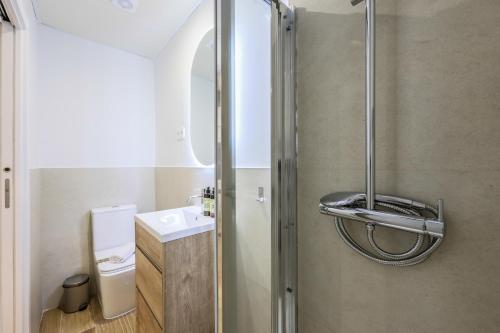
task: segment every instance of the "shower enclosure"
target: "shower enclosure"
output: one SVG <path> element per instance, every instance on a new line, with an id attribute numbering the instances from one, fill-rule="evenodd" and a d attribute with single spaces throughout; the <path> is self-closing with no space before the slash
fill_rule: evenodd
<path id="1" fill-rule="evenodd" d="M 219 332 L 245 332 L 245 328 L 258 332 L 413 332 L 443 332 L 448 333 L 497 332 L 500 322 L 497 309 L 500 301 L 500 290 L 495 287 L 500 269 L 498 236 L 500 208 L 500 153 L 500 93 L 500 2 L 495 0 L 425 0 L 417 1 L 383 0 L 376 3 L 376 48 L 370 53 L 377 84 L 367 104 L 366 96 L 367 84 L 373 78 L 366 69 L 366 1 L 294 0 L 296 23 L 290 27 L 291 34 L 297 34 L 298 148 L 297 246 L 298 260 L 294 262 L 295 219 L 287 220 L 286 215 L 295 216 L 294 205 L 282 202 L 293 199 L 293 176 L 286 178 L 286 160 L 276 158 L 276 148 L 271 150 L 267 172 L 267 184 L 239 181 L 237 138 L 239 133 L 237 91 L 244 81 L 238 76 L 235 27 L 245 20 L 238 11 L 239 0 L 218 0 L 219 115 L 218 170 L 219 205 L 218 210 L 219 308 Z M 290 102 L 282 77 L 287 75 L 286 19 L 283 15 L 270 15 L 279 9 L 274 2 L 262 10 L 271 16 L 271 45 L 280 46 L 268 50 L 270 71 L 261 67 L 252 67 L 252 74 L 273 77 L 273 95 L 255 96 L 247 100 L 266 100 L 274 107 L 266 111 L 274 122 L 268 135 L 252 136 L 256 143 L 264 138 L 271 147 L 282 148 L 290 137 L 277 135 L 276 116 L 283 122 L 295 120 L 285 115 L 283 106 Z M 265 280 L 271 291 L 265 303 L 259 303 L 251 287 L 254 275 L 241 273 L 259 273 L 247 263 L 265 263 L 272 272 Z M 409 256 L 411 266 L 403 267 L 384 257 L 403 255 L 423 238 L 422 254 L 442 239 L 445 230 L 447 235 L 438 250 L 421 262 L 419 257 Z M 257 229 L 256 219 L 247 229 L 241 217 L 243 207 L 249 207 L 252 218 L 267 206 L 268 229 Z M 356 192 L 324 198 L 324 213 L 344 214 L 345 223 L 318 211 L 318 200 L 326 193 Z M 376 145 L 377 164 L 373 164 L 373 150 L 366 148 L 365 133 L 375 123 L 377 131 L 368 133 Z M 422 203 L 435 204 L 438 197 L 446 200 L 444 215 Z M 363 248 L 389 265 L 381 265 L 365 258 Z M 254 235 L 271 243 L 267 245 L 245 240 Z M 376 117 L 370 119 L 366 112 L 376 106 Z M 273 315 L 263 316 L 254 309 L 267 311 Z M 246 328 L 238 327 L 238 320 L 245 320 Z M 243 54 L 252 58 L 252 46 Z M 259 88 L 263 81 L 259 80 L 250 87 Z M 387 215 L 381 214 L 387 207 L 393 210 Z M 250 3 L 259 6 L 264 2 L 256 0 Z M 419 233 L 404 231 L 409 226 Z M 388 222 L 392 227 L 377 227 Z M 446 230 L 439 224 L 446 220 Z M 293 320 L 296 310 L 297 326 Z"/>
<path id="2" fill-rule="evenodd" d="M 374 139 L 376 143 L 376 192 L 412 199 L 406 202 L 419 210 L 422 205 L 410 201 L 436 205 L 436 199 L 443 198 L 446 228 L 441 246 L 424 261 L 415 266 L 399 267 L 372 262 L 344 243 L 336 229 L 334 217 L 319 213 L 319 199 L 327 193 L 348 191 L 360 193 L 331 199 L 331 207 L 338 213 L 352 212 L 368 221 L 352 221 L 345 217 L 344 228 L 358 245 L 378 256 L 368 237 L 369 227 L 364 224 L 376 216 L 367 216 L 366 199 L 366 119 L 366 2 L 360 1 L 354 8 L 349 0 L 294 0 L 297 21 L 298 145 L 298 322 L 299 332 L 370 332 L 375 333 L 398 332 L 413 333 L 432 332 L 461 333 L 498 331 L 500 292 L 496 286 L 500 263 L 496 258 L 500 250 L 498 239 L 500 207 L 497 203 L 500 186 L 500 112 L 500 65 L 500 2 L 493 0 L 424 0 L 418 1 L 376 0 L 376 45 L 374 66 L 376 77 L 374 106 L 376 110 Z M 418 237 L 416 233 L 376 225 L 374 235 L 375 244 L 386 252 L 400 254 L 412 248 Z M 430 233 L 421 250 L 426 249 L 432 236 L 439 239 L 442 232 L 425 223 L 418 228 Z M 371 196 L 375 200 L 383 203 L 394 198 Z M 492 191 L 496 198 L 486 199 Z M 417 217 L 413 222 L 426 222 Z M 375 207 L 377 213 L 386 209 Z"/>
<path id="3" fill-rule="evenodd" d="M 296 292 L 296 232 L 296 143 L 294 66 L 295 32 L 293 10 L 278 1 L 250 0 L 218 0 L 216 14 L 217 20 L 217 101 L 216 184 L 218 193 L 217 208 L 217 322 L 218 332 L 260 333 L 273 332 L 291 332 L 295 330 Z"/>

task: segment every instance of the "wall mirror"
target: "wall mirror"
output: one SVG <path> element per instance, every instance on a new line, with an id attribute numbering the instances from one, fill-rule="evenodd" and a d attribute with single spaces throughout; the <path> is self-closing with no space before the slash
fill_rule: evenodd
<path id="1" fill-rule="evenodd" d="M 214 144 L 215 139 L 214 135 L 215 103 L 215 89 L 214 30 L 212 29 L 205 34 L 199 44 L 193 61 L 191 73 L 191 98 L 190 121 L 190 130 L 191 144 L 194 155 L 200 163 L 207 166 L 214 164 L 214 155 L 215 151 Z"/>

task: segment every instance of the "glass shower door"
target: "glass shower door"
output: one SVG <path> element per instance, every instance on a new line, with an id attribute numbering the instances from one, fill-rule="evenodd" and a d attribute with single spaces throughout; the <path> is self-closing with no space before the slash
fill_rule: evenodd
<path id="1" fill-rule="evenodd" d="M 218 284 L 218 332 L 259 333 L 283 332 L 278 313 L 281 304 L 287 302 L 280 296 L 288 287 L 290 295 L 296 293 L 280 274 L 284 268 L 280 249 L 289 242 L 289 238 L 282 239 L 281 230 L 290 230 L 288 223 L 294 220 L 283 214 L 283 207 L 290 208 L 283 195 L 290 180 L 284 178 L 293 175 L 295 156 L 295 113 L 284 113 L 284 94 L 277 93 L 285 88 L 276 84 L 285 76 L 282 72 L 281 49 L 277 47 L 279 2 L 260 0 L 219 0 L 217 8 L 218 97 L 217 106 L 217 238 Z M 291 141 L 291 154 L 287 160 L 283 147 Z M 284 130 L 287 125 L 292 131 Z"/>
<path id="2" fill-rule="evenodd" d="M 234 178 L 234 260 L 231 269 L 234 281 L 232 293 L 233 302 L 234 332 L 248 333 L 271 332 L 271 207 L 272 203 L 271 192 L 271 5 L 263 0 L 234 0 L 234 7 L 234 116 L 232 125 L 234 133 L 233 162 Z"/>

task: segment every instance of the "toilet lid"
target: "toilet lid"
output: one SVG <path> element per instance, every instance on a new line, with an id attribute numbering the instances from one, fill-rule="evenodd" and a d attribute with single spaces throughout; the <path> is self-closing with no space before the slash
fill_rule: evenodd
<path id="1" fill-rule="evenodd" d="M 97 265 L 98 268 L 101 273 L 107 273 L 120 271 L 125 270 L 135 265 L 135 254 L 130 256 L 127 260 L 121 263 L 102 262 Z"/>

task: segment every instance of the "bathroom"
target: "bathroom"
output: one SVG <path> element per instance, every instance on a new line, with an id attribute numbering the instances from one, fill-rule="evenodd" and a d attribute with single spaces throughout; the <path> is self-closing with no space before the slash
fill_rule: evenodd
<path id="1" fill-rule="evenodd" d="M 335 333 L 498 332 L 500 292 L 495 283 L 500 270 L 498 233 L 500 188 L 500 1 L 489 0 L 0 0 L 0 203 L 0 333 L 128 332 Z"/>
<path id="2" fill-rule="evenodd" d="M 166 210 L 197 205 L 204 214 L 201 196 L 207 187 L 213 199 L 215 144 L 215 35 L 214 0 L 184 1 L 182 6 L 169 2 L 132 2 L 136 7 L 129 10 L 112 1 L 75 2 L 61 1 L 39 1 L 33 4 L 37 21 L 32 35 L 31 66 L 37 71 L 32 80 L 33 105 L 29 112 L 29 150 L 32 239 L 39 243 L 31 245 L 34 279 L 32 305 L 37 317 L 41 315 L 40 331 L 84 331 L 90 328 L 136 330 L 136 286 L 161 327 L 161 310 L 154 309 L 154 302 L 139 277 L 138 251 L 160 270 L 147 244 L 139 245 L 139 237 L 152 233 L 147 213 L 160 212 L 161 218 L 169 215 Z M 248 194 L 257 196 L 260 187 L 266 195 L 270 190 L 265 173 L 270 147 L 254 139 L 241 141 L 247 153 L 241 155 L 240 180 L 248 182 Z M 77 314 L 66 308 L 67 278 L 81 274 L 88 275 L 91 299 L 88 308 Z M 122 220 L 108 228 L 99 226 L 100 215 L 127 214 L 128 209 L 133 227 L 135 212 L 146 221 L 131 232 L 136 239 L 119 238 Z M 269 213 L 269 205 L 252 200 L 249 208 L 255 210 L 242 217 L 264 226 Z M 101 262 L 118 253 L 100 251 L 119 251 L 123 243 L 138 245 L 132 257 L 129 252 L 114 267 Z M 263 286 L 256 285 L 256 292 L 271 295 L 266 284 L 270 270 L 263 265 L 254 274 Z M 265 137 L 269 131 L 269 122 L 254 124 L 256 137 Z M 263 51 L 270 48 L 268 39 L 256 40 L 246 37 Z M 214 287 L 207 286 L 205 298 L 214 303 Z M 270 244 L 258 239 L 260 251 L 269 251 Z M 259 16 L 263 29 L 270 23 L 270 16 Z M 85 24 L 93 19 L 98 11 L 102 17 L 91 26 Z M 256 61 L 256 66 L 267 68 L 269 63 Z M 262 112 L 270 113 L 270 106 L 260 105 Z M 270 81 L 260 89 L 265 93 L 269 90 Z M 212 305 L 205 310 L 210 315 L 215 311 Z M 243 121 L 257 121 L 250 114 Z M 215 270 L 214 257 L 207 262 Z M 160 327 L 168 332 L 179 328 Z M 144 284 L 155 283 L 147 276 Z M 213 204 L 208 215 L 215 216 Z M 72 327 L 76 322 L 82 322 L 82 327 Z M 261 3 L 261 12 L 268 5 Z M 107 245 L 100 245 L 102 237 Z M 247 94 L 243 98 L 254 98 Z"/>
<path id="3" fill-rule="evenodd" d="M 214 1 L 153 2 L 132 2 L 133 8 L 121 7 L 120 1 L 38 1 L 33 8 L 38 21 L 33 38 L 33 66 L 36 70 L 33 83 L 33 106 L 30 110 L 30 180 L 33 234 L 39 243 L 31 260 L 37 266 L 38 280 L 36 299 L 32 299 L 32 306 L 38 303 L 43 313 L 41 332 L 54 330 L 77 331 L 103 326 L 105 330 L 120 327 L 132 330 L 135 322 L 126 313 L 135 308 L 136 298 L 133 273 L 123 278 L 114 277 L 109 284 L 126 284 L 130 287 L 105 287 L 107 275 L 97 273 L 97 252 L 112 245 L 100 245 L 96 238 L 105 238 L 106 243 L 111 242 L 124 227 L 115 224 L 108 229 L 99 227 L 100 215 L 90 211 L 104 207 L 134 205 L 139 213 L 155 212 L 186 206 L 201 206 L 200 192 L 206 188 L 214 186 L 214 126 L 210 126 L 214 118 Z M 81 273 L 90 275 L 90 293 L 95 301 L 86 312 L 93 313 L 92 306 L 101 308 L 103 315 L 97 323 L 83 321 L 84 327 L 71 327 L 75 319 L 62 315 L 65 278 Z M 125 264 L 116 264 L 113 271 L 126 269 L 134 261 L 123 260 Z M 126 320 L 105 322 L 123 314 Z M 52 318 L 60 321 L 60 328 L 50 325 Z M 130 224 L 133 233 L 133 215 Z M 113 247 L 121 245 L 118 239 Z"/>

